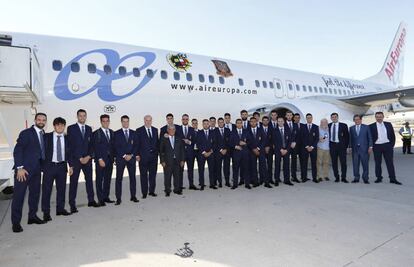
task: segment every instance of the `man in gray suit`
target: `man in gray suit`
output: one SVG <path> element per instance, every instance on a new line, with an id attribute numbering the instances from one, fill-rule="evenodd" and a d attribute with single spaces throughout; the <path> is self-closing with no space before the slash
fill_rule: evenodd
<path id="1" fill-rule="evenodd" d="M 185 154 L 184 143 L 180 137 L 175 134 L 176 130 L 174 125 L 167 125 L 167 134 L 160 137 L 160 162 L 164 169 L 164 179 L 165 193 L 168 198 L 171 192 L 171 179 L 173 176 L 173 180 L 174 192 L 175 194 L 182 195 L 182 188 L 180 182 L 180 169 L 184 166 L 185 158 Z"/>
<path id="2" fill-rule="evenodd" d="M 365 184 L 369 184 L 369 176 L 368 178 L 369 169 L 368 165 L 369 161 L 369 156 L 372 152 L 373 142 L 370 129 L 368 125 L 362 124 L 362 115 L 354 115 L 353 119 L 356 124 L 350 127 L 350 141 L 349 148 L 352 152 L 353 167 L 354 179 L 351 183 L 358 183 L 360 178 L 360 171 L 359 173 L 360 164 L 361 162 L 363 169 L 362 178 Z"/>

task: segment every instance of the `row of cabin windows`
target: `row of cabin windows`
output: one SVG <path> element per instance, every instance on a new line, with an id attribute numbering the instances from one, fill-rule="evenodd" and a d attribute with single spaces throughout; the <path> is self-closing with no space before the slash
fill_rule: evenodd
<path id="1" fill-rule="evenodd" d="M 355 91 L 328 88 L 316 87 L 302 85 L 302 91 L 304 92 L 325 93 L 325 94 L 348 95 L 355 94 L 356 92 Z M 275 87 L 279 90 L 283 89 L 282 88 L 282 86 L 280 82 L 275 82 L 277 83 L 262 81 L 261 83 L 259 80 L 255 80 L 255 84 L 258 89 L 261 85 L 263 88 L 267 88 L 274 89 Z M 288 87 L 289 91 L 293 91 L 295 89 L 294 88 L 293 84 L 289 83 L 288 82 Z M 300 91 L 301 89 L 300 85 L 297 84 L 295 85 L 296 91 Z"/>
<path id="2" fill-rule="evenodd" d="M 52 69 L 59 72 L 62 68 L 62 62 L 59 60 L 54 60 L 52 63 Z M 72 72 L 76 73 L 80 71 L 80 64 L 77 62 L 72 62 L 70 66 Z M 93 74 L 97 72 L 97 68 L 95 64 L 91 63 L 88 63 L 87 68 L 88 72 Z M 120 66 L 118 69 L 118 74 L 121 76 L 125 76 L 127 73 L 126 67 Z M 109 74 L 113 71 L 111 65 L 104 65 L 103 68 L 104 73 Z M 154 78 L 155 72 L 151 69 L 147 69 L 145 74 L 150 78 Z M 141 73 L 139 68 L 133 68 L 132 71 L 133 76 L 140 77 Z M 177 72 L 173 72 L 173 79 L 177 81 L 181 80 L 181 73 Z M 168 79 L 168 74 L 166 70 L 161 70 L 160 75 L 162 79 Z M 193 77 L 192 73 L 185 73 L 185 77 L 187 81 L 193 81 Z M 207 80 L 203 74 L 199 74 L 198 77 L 199 82 L 203 83 Z M 214 83 L 216 78 L 212 75 L 208 75 L 207 78 L 210 83 Z M 219 76 L 218 80 L 220 84 L 226 83 L 224 77 Z M 244 86 L 244 81 L 239 77 L 238 82 L 240 86 Z"/>

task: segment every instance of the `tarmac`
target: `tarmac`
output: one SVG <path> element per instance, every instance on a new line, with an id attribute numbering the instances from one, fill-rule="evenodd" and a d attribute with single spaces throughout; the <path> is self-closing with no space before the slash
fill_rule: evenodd
<path id="1" fill-rule="evenodd" d="M 370 160 L 370 184 L 347 184 L 330 181 L 317 184 L 309 182 L 292 186 L 282 185 L 271 189 L 260 187 L 250 190 L 240 187 L 234 191 L 224 187 L 217 190 L 192 191 L 184 190 L 183 196 L 173 195 L 167 199 L 163 192 L 163 173 L 157 175 L 157 197 L 140 198 L 140 203 L 130 202 L 128 177 L 123 180 L 123 203 L 119 206 L 109 205 L 99 208 L 88 208 L 84 183 L 78 186 L 78 213 L 65 217 L 52 215 L 53 220 L 44 225 L 27 225 L 27 203 L 25 207 L 22 224 L 24 232 L 18 234 L 12 233 L 10 218 L 10 200 L 0 200 L 0 266 L 8 267 L 83 266 L 93 267 L 120 266 L 200 266 L 217 267 L 334 266 L 364 267 L 371 266 L 388 266 L 409 267 L 414 265 L 414 182 L 413 171 L 414 155 L 402 155 L 400 148 L 396 148 L 395 159 L 398 180 L 402 182 L 402 186 L 390 184 L 384 163 L 384 183 L 374 185 L 373 156 Z M 348 158 L 348 181 L 352 176 L 352 164 Z M 111 198 L 114 199 L 114 179 L 111 185 Z M 52 212 L 56 199 L 52 194 Z M 194 179 L 198 181 L 197 171 Z"/>

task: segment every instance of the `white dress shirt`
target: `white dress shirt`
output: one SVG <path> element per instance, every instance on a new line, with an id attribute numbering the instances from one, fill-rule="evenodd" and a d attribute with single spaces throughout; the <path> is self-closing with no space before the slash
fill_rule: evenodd
<path id="1" fill-rule="evenodd" d="M 337 143 L 339 142 L 338 134 L 339 128 L 339 122 L 335 122 L 337 123 L 332 123 L 331 128 L 330 137 L 331 135 L 331 141 Z M 335 135 L 333 135 L 333 130 L 335 126 Z"/>
<path id="2" fill-rule="evenodd" d="M 376 144 L 382 144 L 390 142 L 387 135 L 387 130 L 384 123 L 383 122 L 381 123 L 376 122 L 377 130 L 378 134 L 378 138 L 375 143 Z"/>
<path id="3" fill-rule="evenodd" d="M 55 132 L 53 132 L 53 151 L 52 162 L 58 163 L 59 162 L 57 159 L 57 147 L 58 135 L 61 136 L 60 139 L 61 145 L 62 161 L 65 161 L 65 149 L 64 134 L 59 134 Z"/>

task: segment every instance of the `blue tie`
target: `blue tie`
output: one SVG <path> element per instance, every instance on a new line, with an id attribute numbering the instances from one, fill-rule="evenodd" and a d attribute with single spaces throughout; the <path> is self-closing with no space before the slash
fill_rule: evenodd
<path id="1" fill-rule="evenodd" d="M 83 139 L 85 136 L 85 127 L 83 124 L 81 129 L 82 137 Z"/>
<path id="2" fill-rule="evenodd" d="M 63 161 L 62 152 L 61 140 L 61 136 L 59 134 L 57 137 L 57 147 L 56 145 L 57 151 L 57 162 L 61 162 Z"/>
<path id="3" fill-rule="evenodd" d="M 44 160 L 45 158 L 45 154 L 44 139 L 44 131 L 42 130 L 38 133 L 40 134 L 40 138 L 39 142 L 40 140 L 41 154 L 41 159 Z"/>

